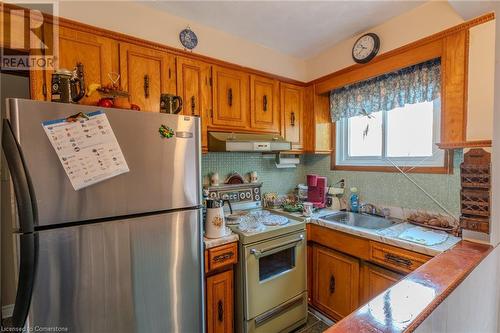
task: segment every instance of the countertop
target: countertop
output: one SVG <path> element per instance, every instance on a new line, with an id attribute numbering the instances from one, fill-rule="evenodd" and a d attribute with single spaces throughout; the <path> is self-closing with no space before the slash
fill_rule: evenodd
<path id="1" fill-rule="evenodd" d="M 432 312 L 469 274 L 492 250 L 492 246 L 465 241 L 461 241 L 448 251 L 440 254 L 430 260 L 425 264 L 419 267 L 396 284 L 379 295 L 328 329 L 324 333 L 367 332 L 375 332 L 406 333 L 413 332 Z"/>
<path id="2" fill-rule="evenodd" d="M 300 214 L 302 213 L 292 213 L 286 212 L 281 209 L 269 209 L 274 213 L 286 216 L 293 219 L 305 219 L 307 223 L 311 223 L 350 234 L 398 247 L 431 256 L 435 256 L 443 252 L 448 250 L 456 244 L 461 241 L 461 239 L 452 235 L 448 235 L 448 238 L 442 243 L 432 246 L 427 246 L 401 239 L 397 237 L 407 229 L 413 228 L 416 226 L 406 222 L 398 223 L 388 228 L 377 230 L 365 229 L 322 220 L 318 217 L 337 212 L 327 209 L 323 209 L 317 212 L 313 213 L 311 217 L 305 217 Z"/>
<path id="3" fill-rule="evenodd" d="M 212 239 L 204 237 L 204 243 L 205 249 L 209 249 L 215 247 L 227 244 L 238 241 L 240 237 L 236 234 L 231 232 L 232 233 L 228 235 L 220 238 L 216 238 Z"/>

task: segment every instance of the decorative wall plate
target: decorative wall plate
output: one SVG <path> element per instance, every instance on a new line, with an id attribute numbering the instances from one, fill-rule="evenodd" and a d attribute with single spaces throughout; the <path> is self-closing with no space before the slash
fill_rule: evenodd
<path id="1" fill-rule="evenodd" d="M 179 38 L 181 43 L 185 48 L 190 50 L 194 49 L 197 45 L 198 43 L 198 39 L 195 33 L 188 27 L 187 28 L 181 31 L 179 35 Z"/>

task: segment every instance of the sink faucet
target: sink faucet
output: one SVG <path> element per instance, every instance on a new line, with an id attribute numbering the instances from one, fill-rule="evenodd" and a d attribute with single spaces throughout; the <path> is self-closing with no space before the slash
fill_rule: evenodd
<path id="1" fill-rule="evenodd" d="M 374 215 L 386 218 L 390 216 L 390 210 L 387 208 L 380 209 L 373 204 L 369 203 L 361 203 L 360 206 L 360 212 L 363 213 L 367 214 Z"/>

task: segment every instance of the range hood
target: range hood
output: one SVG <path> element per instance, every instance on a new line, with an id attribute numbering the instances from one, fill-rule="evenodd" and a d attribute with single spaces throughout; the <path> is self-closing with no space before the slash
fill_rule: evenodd
<path id="1" fill-rule="evenodd" d="M 237 133 L 213 132 L 208 132 L 208 150 L 212 152 L 278 152 L 291 150 L 291 143 L 280 136 L 275 134 L 259 134 Z"/>

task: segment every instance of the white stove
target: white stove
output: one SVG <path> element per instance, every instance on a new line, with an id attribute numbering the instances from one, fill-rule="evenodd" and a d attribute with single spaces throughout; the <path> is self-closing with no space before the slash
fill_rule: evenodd
<path id="1" fill-rule="evenodd" d="M 284 216 L 267 213 L 263 213 L 260 199 L 261 183 L 251 184 L 226 185 L 206 188 L 209 197 L 230 200 L 234 213 L 247 213 L 258 217 L 262 224 L 252 231 L 243 231 L 238 224 L 228 225 L 232 231 L 239 235 L 239 257 L 235 281 L 237 298 L 236 321 L 236 331 L 241 333 L 290 332 L 305 323 L 307 318 L 306 259 L 306 230 L 304 221 L 291 219 L 279 225 L 264 225 L 268 223 L 274 224 Z"/>

